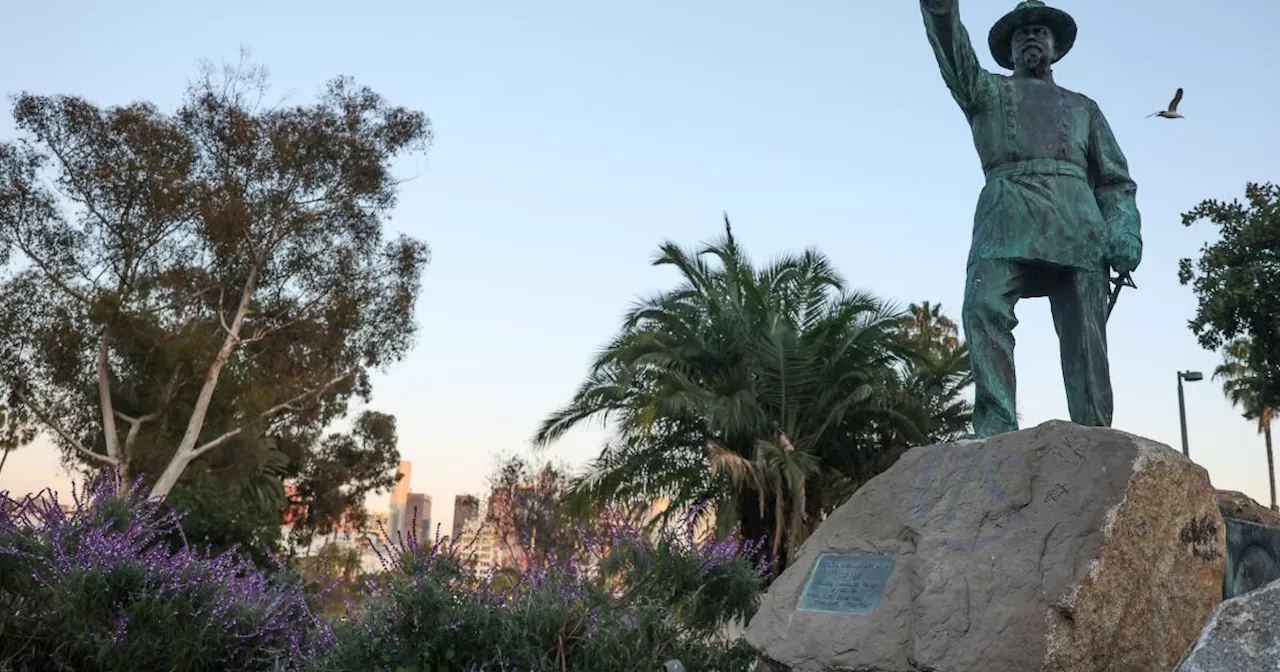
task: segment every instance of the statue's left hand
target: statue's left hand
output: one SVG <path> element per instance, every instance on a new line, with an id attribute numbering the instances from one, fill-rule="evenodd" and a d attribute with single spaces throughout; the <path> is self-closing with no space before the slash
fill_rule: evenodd
<path id="1" fill-rule="evenodd" d="M 1111 241 L 1110 248 L 1106 257 L 1106 263 L 1119 274 L 1131 273 L 1140 265 L 1142 256 L 1142 243 L 1139 237 L 1128 234 L 1118 236 Z"/>

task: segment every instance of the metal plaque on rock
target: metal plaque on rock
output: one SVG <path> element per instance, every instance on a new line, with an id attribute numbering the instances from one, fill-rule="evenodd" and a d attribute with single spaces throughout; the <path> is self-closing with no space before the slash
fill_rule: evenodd
<path id="1" fill-rule="evenodd" d="M 893 557 L 888 555 L 855 553 L 823 553 L 818 558 L 805 585 L 798 607 L 799 611 L 815 611 L 841 613 L 871 613 L 875 611 L 895 562 Z"/>

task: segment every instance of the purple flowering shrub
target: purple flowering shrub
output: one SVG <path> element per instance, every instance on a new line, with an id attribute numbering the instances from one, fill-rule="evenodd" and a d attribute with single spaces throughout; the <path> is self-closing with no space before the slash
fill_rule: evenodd
<path id="1" fill-rule="evenodd" d="M 687 520 L 651 534 L 616 519 L 603 526 L 606 532 L 583 541 L 589 551 L 571 558 L 541 560 L 520 573 L 509 571 L 469 572 L 466 549 L 439 541 L 427 546 L 411 539 L 396 542 L 384 560 L 387 570 L 362 602 L 334 625 L 335 647 L 316 665 L 319 670 L 463 670 L 467 671 L 586 670 L 593 672 L 631 672 L 662 669 L 665 661 L 678 658 L 688 670 L 746 670 L 757 654 L 744 642 L 721 637 L 721 628 L 732 619 L 747 620 L 757 607 L 766 568 L 747 560 L 757 547 L 733 539 L 699 542 Z"/>
<path id="2" fill-rule="evenodd" d="M 690 518 L 654 531 L 641 530 L 619 518 L 605 520 L 596 534 L 584 533 L 572 558 L 542 552 L 525 554 L 535 562 L 523 571 L 473 572 L 464 547 L 400 539 L 383 557 L 385 571 L 368 581 L 368 590 L 331 624 L 321 622 L 308 607 L 303 583 L 287 568 L 264 574 L 234 550 L 215 555 L 185 545 L 178 515 L 167 507 L 115 489 L 110 477 L 74 494 L 75 506 L 65 513 L 49 491 L 17 502 L 0 495 L 0 660 L 1 670 L 393 670 L 504 670 L 582 670 L 618 672 L 663 668 L 664 661 L 679 659 L 688 670 L 745 670 L 756 654 L 744 643 L 720 635 L 726 622 L 749 619 L 756 607 L 767 568 L 750 562 L 759 547 L 733 539 L 699 541 Z"/>
<path id="3" fill-rule="evenodd" d="M 744 623 L 754 614 L 759 601 L 763 577 L 768 575 L 772 563 L 759 562 L 752 564 L 747 558 L 766 557 L 761 552 L 765 539 L 744 543 L 732 535 L 719 539 L 697 539 L 696 521 L 706 508 L 703 504 L 683 516 L 672 525 L 663 525 L 650 535 L 641 534 L 631 526 L 608 521 L 606 529 L 612 530 L 610 548 L 602 555 L 601 572 L 619 587 L 622 600 L 655 602 L 670 610 L 685 628 L 707 634 L 719 631 L 734 619 Z"/>
<path id="4" fill-rule="evenodd" d="M 74 494 L 75 506 L 65 514 L 50 491 L 16 501 L 0 492 L 0 648 L 0 670 L 300 670 L 319 648 L 329 645 L 328 629 L 311 614 L 298 581 L 283 571 L 266 576 L 234 550 L 214 556 L 182 544 L 176 547 L 168 541 L 181 533 L 178 514 L 140 495 L 118 492 L 110 475 Z"/>

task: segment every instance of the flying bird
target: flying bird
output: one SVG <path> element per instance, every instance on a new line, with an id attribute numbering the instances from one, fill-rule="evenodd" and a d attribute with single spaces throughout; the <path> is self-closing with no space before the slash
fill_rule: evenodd
<path id="1" fill-rule="evenodd" d="M 1176 110 L 1183 96 L 1183 88 L 1178 88 L 1173 98 L 1169 104 L 1167 109 L 1148 115 L 1148 118 L 1155 116 L 1172 119 L 1181 118 L 1185 118 Z"/>

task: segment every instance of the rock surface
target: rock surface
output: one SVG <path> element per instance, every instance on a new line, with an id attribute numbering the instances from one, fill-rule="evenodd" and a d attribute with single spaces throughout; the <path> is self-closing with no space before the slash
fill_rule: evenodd
<path id="1" fill-rule="evenodd" d="M 824 521 L 773 585 L 746 631 L 747 640 L 764 652 L 764 669 L 804 672 L 839 670 L 866 672 L 983 672 L 1169 670 L 1177 664 L 1220 599 L 1225 566 L 1224 524 L 1206 471 L 1167 447 L 1120 431 L 1055 422 L 985 440 L 915 448 L 861 489 Z M 858 553 L 892 557 L 892 566 L 884 579 L 885 558 L 862 560 L 874 570 L 850 570 L 833 582 L 860 581 L 863 598 L 873 598 L 881 580 L 878 605 L 864 599 L 861 613 L 832 613 L 798 608 L 812 569 L 823 554 Z"/>
<path id="2" fill-rule="evenodd" d="M 1280 513 L 1269 509 L 1241 492 L 1221 490 L 1216 493 L 1219 508 L 1222 516 L 1229 517 L 1244 521 L 1271 526 L 1280 527 Z"/>
<path id="3" fill-rule="evenodd" d="M 1211 615 L 1202 633 L 1176 672 L 1257 672 L 1280 671 L 1280 581 L 1273 581 L 1262 588 L 1224 602 Z"/>

